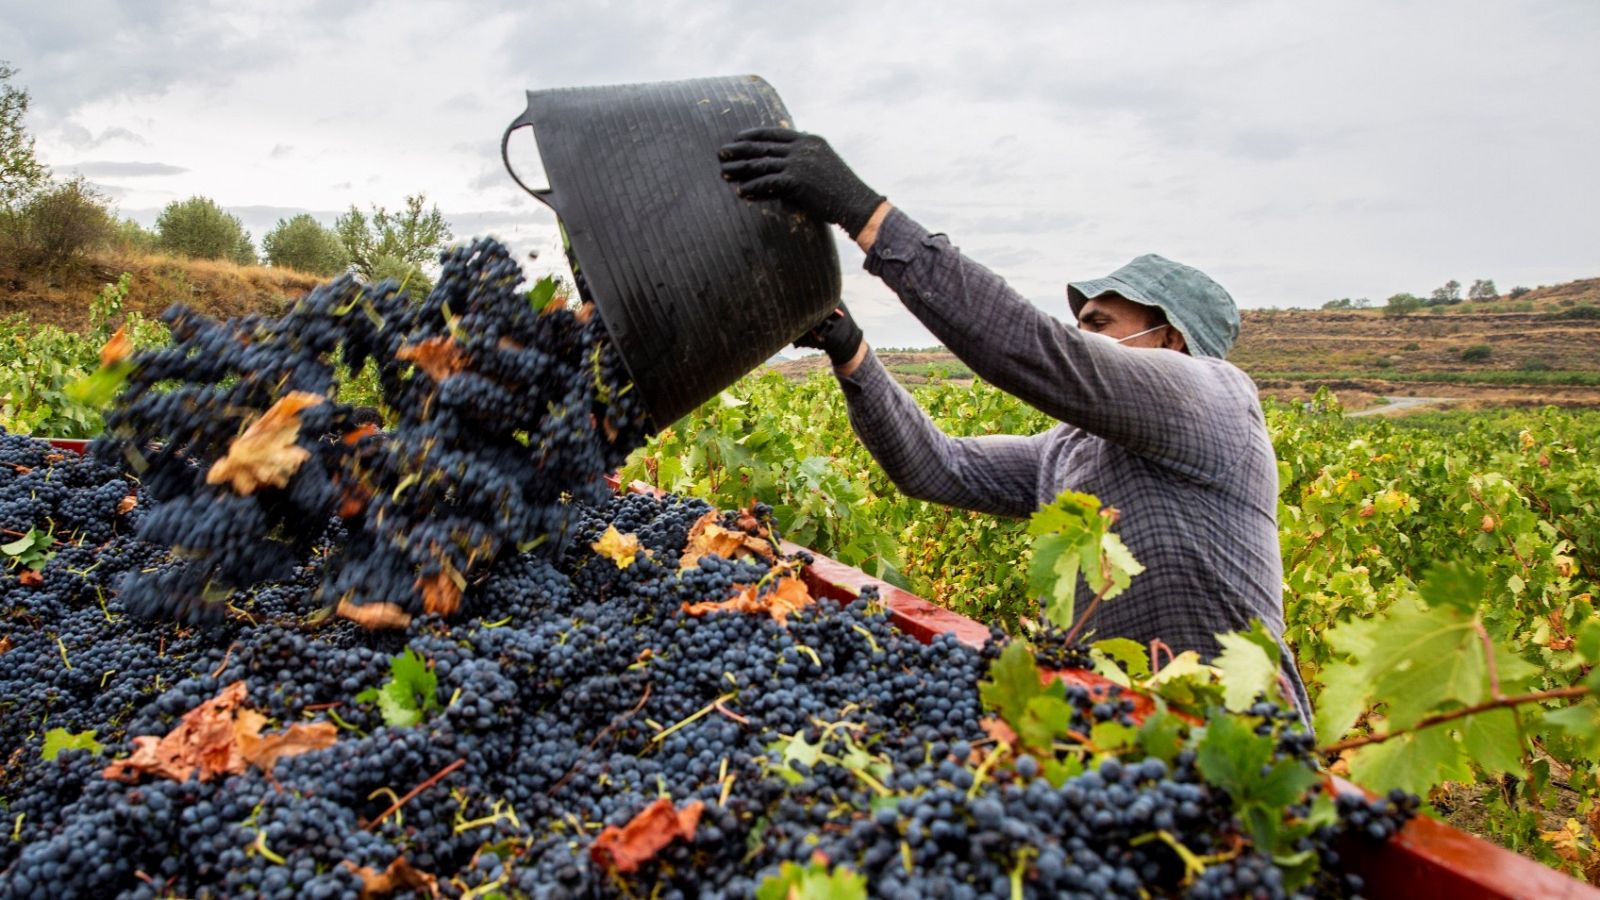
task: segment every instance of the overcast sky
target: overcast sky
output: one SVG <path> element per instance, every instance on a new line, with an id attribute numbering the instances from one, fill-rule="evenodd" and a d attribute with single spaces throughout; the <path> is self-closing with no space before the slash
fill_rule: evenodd
<path id="1" fill-rule="evenodd" d="M 522 252 L 540 250 L 533 272 L 560 264 L 552 214 L 509 181 L 499 160 L 499 138 L 532 88 L 758 73 L 778 89 L 799 128 L 824 134 L 867 182 L 932 230 L 941 231 L 1044 309 L 1065 317 L 1064 282 L 1103 275 L 1140 253 L 1156 252 L 1207 270 L 1245 307 L 1317 305 L 1330 298 L 1425 293 L 1449 279 L 1493 278 L 1503 290 L 1600 274 L 1600 1 L 1310 2 L 844 2 L 764 3 L 700 0 L 427 3 L 0 0 L 0 50 L 34 100 L 28 123 L 41 157 L 59 174 L 82 173 L 114 199 L 124 215 L 149 224 L 166 202 L 202 193 L 239 215 L 258 240 L 277 219 L 307 210 L 328 223 L 351 204 L 396 207 L 419 190 L 438 203 L 460 238 L 490 232 Z M 861 252 L 841 242 L 846 296 L 874 344 L 900 347 L 934 342 L 880 283 L 860 271 Z"/>

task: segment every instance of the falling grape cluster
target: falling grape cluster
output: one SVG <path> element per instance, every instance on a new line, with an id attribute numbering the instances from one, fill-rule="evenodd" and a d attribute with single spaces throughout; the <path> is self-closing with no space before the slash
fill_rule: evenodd
<path id="1" fill-rule="evenodd" d="M 234 594 L 259 582 L 285 579 L 316 550 L 331 554 L 316 599 L 348 611 L 376 603 L 396 618 L 454 609 L 465 586 L 503 553 L 543 542 L 557 548 L 566 538 L 572 500 L 595 502 L 605 491 L 604 479 L 646 435 L 646 415 L 598 318 L 523 289 L 521 269 L 504 246 L 486 239 L 444 252 L 437 286 L 424 298 L 414 298 L 390 282 L 368 287 L 346 277 L 315 288 L 285 315 L 214 321 L 180 306 L 165 313 L 171 343 L 132 354 L 125 386 L 94 449 L 99 460 L 127 465 L 157 502 L 140 524 L 140 538 L 175 549 L 170 563 L 131 575 L 122 589 L 128 608 L 144 616 L 216 620 Z M 363 425 L 363 410 L 340 400 L 341 372 L 357 373 L 375 366 L 388 427 Z"/>
<path id="2" fill-rule="evenodd" d="M 1346 896 L 1363 889 L 1343 860 L 1390 835 L 1416 810 L 1415 798 L 1339 798 L 1326 823 L 1301 841 L 1319 871 L 1291 890 L 1275 861 L 1253 847 L 1227 795 L 1202 777 L 1195 750 L 1086 755 L 1084 770 L 1058 781 L 1032 756 L 1007 753 L 991 734 L 983 689 L 1001 645 L 973 649 L 945 636 L 923 645 L 895 629 L 870 590 L 850 602 L 820 600 L 785 617 L 729 611 L 690 616 L 684 606 L 779 582 L 799 561 L 757 553 L 691 554 L 691 537 L 713 511 L 701 500 L 633 495 L 572 502 L 560 552 L 504 552 L 468 587 L 454 616 L 417 614 L 405 628 L 377 631 L 315 612 L 353 519 L 324 518 L 305 557 L 233 592 L 228 615 L 192 623 L 140 620 L 123 586 L 194 561 L 146 537 L 145 520 L 159 509 L 149 477 L 9 435 L 0 439 L 0 507 L 9 531 L 53 534 L 44 557 L 12 562 L 0 582 L 0 897 L 356 897 L 360 896 L 749 897 L 799 872 L 835 879 L 842 896 L 935 897 Z M 184 780 L 118 769 L 138 754 L 137 741 L 171 734 L 205 704 L 240 682 L 266 733 L 321 727 L 327 743 L 258 768 Z M 1072 731 L 1133 722 L 1130 697 L 1073 686 L 1065 694 Z M 1265 702 L 1242 717 L 1275 745 L 1274 759 L 1314 765 L 1296 718 Z M 661 809 L 672 823 L 634 860 L 607 838 Z M 771 538 L 767 509 L 708 518 L 757 541 Z M 637 540 L 626 552 L 603 552 L 611 532 Z M 1285 815 L 1310 816 L 1316 791 Z"/>

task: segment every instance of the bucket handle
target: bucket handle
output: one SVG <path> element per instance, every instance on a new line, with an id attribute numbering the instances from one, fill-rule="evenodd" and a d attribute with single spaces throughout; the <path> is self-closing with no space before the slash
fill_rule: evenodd
<path id="1" fill-rule="evenodd" d="M 548 197 L 553 191 L 549 188 L 538 190 L 530 187 L 521 179 L 509 158 L 509 141 L 512 134 L 524 127 L 532 128 L 532 103 L 529 108 L 508 126 L 502 137 L 501 151 L 503 164 L 515 183 L 525 191 L 548 204 Z"/>

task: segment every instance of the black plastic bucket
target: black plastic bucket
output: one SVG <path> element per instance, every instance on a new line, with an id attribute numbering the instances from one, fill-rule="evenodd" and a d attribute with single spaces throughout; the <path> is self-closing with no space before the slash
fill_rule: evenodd
<path id="1" fill-rule="evenodd" d="M 789 124 L 786 110 L 772 86 L 755 75 L 656 83 L 527 91 L 527 110 L 508 128 L 502 142 L 502 158 L 516 183 L 552 208 L 561 221 L 582 294 L 594 302 L 651 415 L 655 430 L 666 427 L 771 357 L 836 306 L 842 293 L 839 261 L 829 228 L 776 201 L 753 203 L 740 199 L 721 177 L 716 150 L 745 128 Z M 532 189 L 519 177 L 507 151 L 512 132 L 532 126 L 549 188 Z"/>

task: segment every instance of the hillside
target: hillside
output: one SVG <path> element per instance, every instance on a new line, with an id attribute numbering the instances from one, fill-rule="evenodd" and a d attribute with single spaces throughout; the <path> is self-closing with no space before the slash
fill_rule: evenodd
<path id="1" fill-rule="evenodd" d="M 1325 384 L 1339 393 L 1347 408 L 1367 407 L 1378 397 L 1426 397 L 1451 404 L 1492 406 L 1557 404 L 1600 408 L 1600 277 L 1537 289 L 1513 301 L 1506 298 L 1434 308 L 1406 316 L 1388 316 L 1377 310 L 1244 310 L 1240 340 L 1228 358 L 1253 376 L 1264 394 L 1285 399 L 1301 399 Z M 905 384 L 923 383 L 932 372 L 942 372 L 947 381 L 968 378 L 971 372 L 949 353 L 939 350 L 882 355 L 886 365 Z M 790 377 L 825 368 L 823 358 L 815 356 L 773 366 Z"/>
<path id="2" fill-rule="evenodd" d="M 55 270 L 21 269 L 5 260 L 0 260 L 0 316 L 22 315 L 36 323 L 53 324 L 75 330 L 87 328 L 90 302 L 104 284 L 116 281 L 124 271 L 132 276 L 127 308 L 154 317 L 174 302 L 183 302 L 208 314 L 222 316 L 278 311 L 325 279 L 290 269 L 238 265 L 223 261 L 185 259 L 159 255 L 113 253 Z"/>

